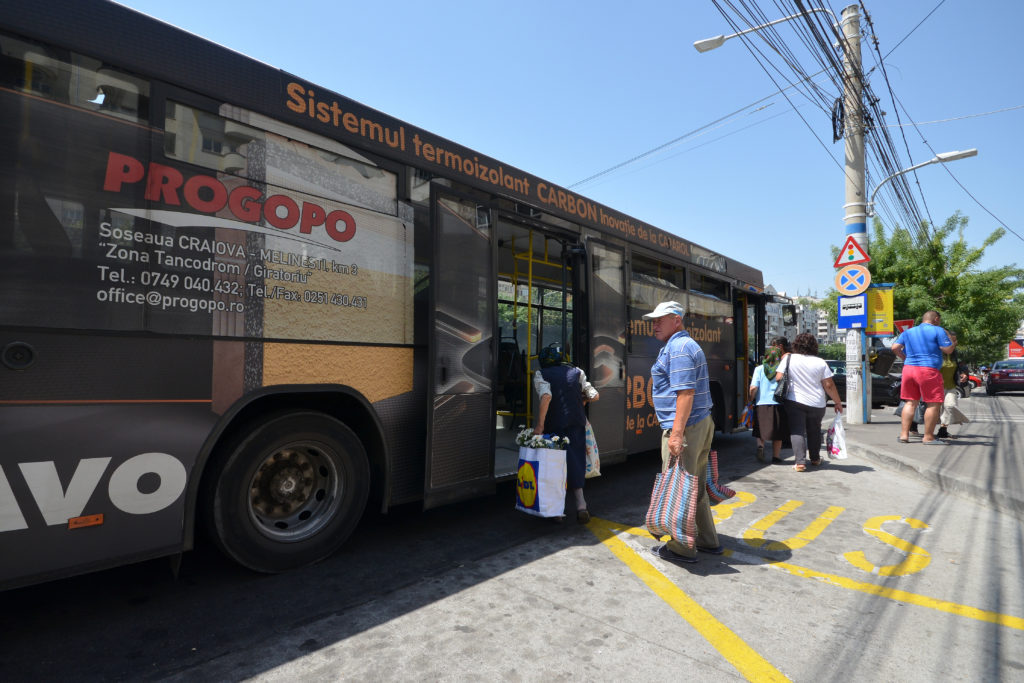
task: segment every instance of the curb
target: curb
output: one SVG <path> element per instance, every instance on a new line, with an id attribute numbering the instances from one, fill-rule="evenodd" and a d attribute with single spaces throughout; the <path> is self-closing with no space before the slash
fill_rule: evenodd
<path id="1" fill-rule="evenodd" d="M 1002 512 L 1010 514 L 1024 521 L 1024 496 L 1019 492 L 1008 491 L 1002 486 L 983 486 L 977 483 L 952 477 L 933 467 L 921 466 L 896 457 L 884 451 L 858 445 L 847 442 L 847 446 L 852 456 L 858 456 L 903 474 L 908 475 L 935 487 L 942 491 L 968 498 Z"/>

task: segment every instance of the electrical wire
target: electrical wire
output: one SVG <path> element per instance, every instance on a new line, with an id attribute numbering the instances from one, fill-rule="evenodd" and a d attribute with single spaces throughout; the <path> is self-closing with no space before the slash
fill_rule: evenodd
<path id="1" fill-rule="evenodd" d="M 896 124 L 884 126 L 888 128 L 900 127 L 929 125 L 939 123 L 943 123 L 987 116 L 1016 110 L 1024 108 L 1023 104 L 986 112 L 966 115 L 936 120 L 920 122 L 912 122 L 905 124 Z"/>

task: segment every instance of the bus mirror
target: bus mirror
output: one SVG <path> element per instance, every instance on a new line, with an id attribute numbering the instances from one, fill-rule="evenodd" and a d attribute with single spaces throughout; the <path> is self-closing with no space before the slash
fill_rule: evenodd
<path id="1" fill-rule="evenodd" d="M 784 326 L 792 326 L 796 324 L 796 306 L 791 304 L 782 306 L 782 320 Z"/>

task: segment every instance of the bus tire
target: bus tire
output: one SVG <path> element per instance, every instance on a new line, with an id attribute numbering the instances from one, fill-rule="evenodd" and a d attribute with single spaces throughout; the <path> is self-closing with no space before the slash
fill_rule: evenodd
<path id="1" fill-rule="evenodd" d="M 337 550 L 354 530 L 366 506 L 371 481 L 366 451 L 355 433 L 341 422 L 317 411 L 278 414 L 254 424 L 226 447 L 208 478 L 203 502 L 209 530 L 220 549 L 240 564 L 252 570 L 267 573 L 282 572 L 322 560 Z"/>

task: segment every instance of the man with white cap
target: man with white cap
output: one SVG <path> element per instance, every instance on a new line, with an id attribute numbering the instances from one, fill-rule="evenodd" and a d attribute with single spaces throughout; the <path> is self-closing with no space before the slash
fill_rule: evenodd
<path id="1" fill-rule="evenodd" d="M 679 458 L 685 471 L 698 476 L 700 482 L 696 513 L 696 547 L 688 547 L 674 539 L 651 550 L 662 559 L 676 563 L 693 563 L 697 561 L 697 550 L 717 555 L 723 552 L 718 539 L 707 493 L 703 483 L 714 430 L 714 423 L 711 414 L 712 405 L 705 354 L 698 344 L 683 328 L 684 308 L 676 301 L 664 301 L 643 318 L 653 319 L 655 337 L 664 344 L 651 370 L 652 394 L 655 412 L 663 431 L 661 452 L 664 472 L 673 458 Z"/>

